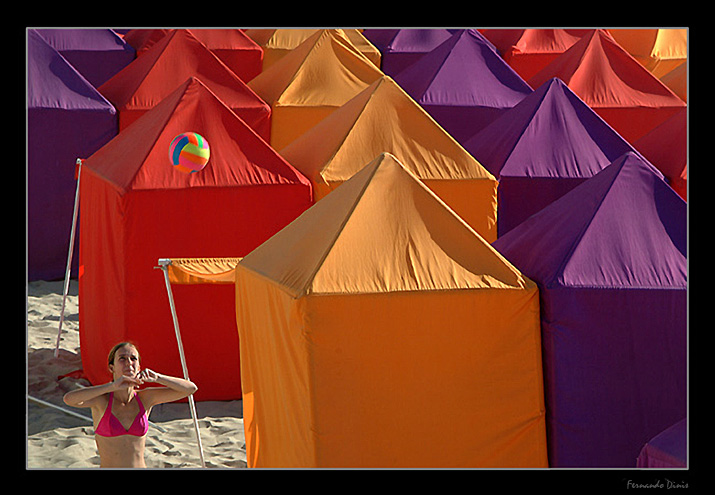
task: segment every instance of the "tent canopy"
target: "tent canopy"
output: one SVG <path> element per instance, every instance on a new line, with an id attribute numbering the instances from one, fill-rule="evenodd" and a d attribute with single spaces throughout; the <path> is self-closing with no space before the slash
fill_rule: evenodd
<path id="1" fill-rule="evenodd" d="M 155 106 L 189 77 L 197 77 L 258 134 L 267 141 L 270 139 L 271 110 L 267 103 L 261 100 L 251 89 L 188 30 L 173 30 L 158 41 L 149 49 L 99 88 L 100 92 L 116 106 L 120 114 L 120 130 L 124 129 L 140 116 Z"/>
<path id="2" fill-rule="evenodd" d="M 363 33 L 368 40 L 375 40 L 382 55 L 381 69 L 385 73 L 393 77 L 427 53 L 451 37 L 456 30 L 440 29 L 396 29 L 392 30 L 366 29 Z"/>
<path id="3" fill-rule="evenodd" d="M 383 154 L 243 259 L 236 269 L 236 309 L 240 337 L 247 459 L 249 467 L 542 467 L 546 466 L 538 317 L 538 290 L 391 155 Z M 426 400 L 434 406 L 434 414 L 410 414 Z M 427 452 L 417 447 L 427 442 L 431 447 Z"/>
<path id="4" fill-rule="evenodd" d="M 56 280 L 65 277 L 76 187 L 77 183 L 74 174 L 76 159 L 89 156 L 117 134 L 117 116 L 114 107 L 71 65 L 34 30 L 28 30 L 27 35 L 27 273 L 29 280 Z M 75 243 L 72 264 L 72 274 L 76 276 L 78 265 L 78 247 Z"/>
<path id="5" fill-rule="evenodd" d="M 688 30 L 667 28 L 663 29 L 607 29 L 615 41 L 652 73 L 660 79 L 666 74 L 687 61 L 688 45 L 687 41 Z"/>
<path id="6" fill-rule="evenodd" d="M 506 64 L 489 43 L 478 31 L 467 29 L 455 33 L 447 40 L 395 76 L 395 81 L 459 142 L 463 143 L 506 110 L 514 106 L 533 90 Z"/>
<path id="7" fill-rule="evenodd" d="M 568 49 L 583 36 L 593 30 L 585 29 L 544 29 L 540 28 L 524 29 L 498 29 L 480 29 L 481 33 L 493 44 L 504 59 L 522 78 L 528 79 L 537 73 L 557 57 Z"/>
<path id="8" fill-rule="evenodd" d="M 632 143 L 671 116 L 686 104 L 630 55 L 604 30 L 596 29 L 592 33 L 585 35 L 575 44 L 527 81 L 534 88 L 539 86 L 551 78 L 558 77 L 576 94 L 628 141 Z"/>
<path id="9" fill-rule="evenodd" d="M 96 88 L 101 85 L 135 59 L 136 55 L 135 50 L 111 29 L 38 29 L 37 32 L 53 47 L 79 72 Z"/>
<path id="10" fill-rule="evenodd" d="M 384 152 L 389 152 L 439 196 L 482 236 L 490 242 L 496 236 L 496 180 L 446 132 L 388 75 L 377 80 L 318 124 L 280 151 L 283 157 L 313 182 L 316 200 L 322 198 L 354 175 L 376 156 Z"/>
<path id="11" fill-rule="evenodd" d="M 289 53 L 252 80 L 248 85 L 273 108 L 271 139 L 270 144 L 280 150 L 384 74 L 353 46 L 342 30 L 327 29 L 317 31 Z"/>
<path id="12" fill-rule="evenodd" d="M 249 37 L 264 50 L 264 57 L 263 70 L 268 68 L 298 46 L 315 33 L 317 29 L 254 29 L 245 29 L 245 34 Z M 345 35 L 360 53 L 370 60 L 376 67 L 380 68 L 381 58 L 379 50 L 368 41 L 358 29 L 342 29 Z"/>
<path id="13" fill-rule="evenodd" d="M 190 78 L 142 117 L 86 160 L 82 170 L 80 211 L 80 337 L 84 370 L 93 384 L 106 380 L 106 356 L 111 346 L 122 340 L 136 341 L 146 366 L 179 377 L 182 373 L 174 335 L 164 282 L 154 268 L 160 258 L 239 257 L 251 251 L 313 204 L 310 184 L 197 78 Z M 238 334 L 236 329 L 233 287 L 220 284 L 208 286 L 180 286 L 174 292 L 188 369 L 192 380 L 199 385 L 196 400 L 229 400 L 241 398 Z M 198 133 L 207 139 L 212 153 L 207 166 L 198 173 L 186 174 L 173 169 L 167 153 L 173 137 L 188 130 Z"/>

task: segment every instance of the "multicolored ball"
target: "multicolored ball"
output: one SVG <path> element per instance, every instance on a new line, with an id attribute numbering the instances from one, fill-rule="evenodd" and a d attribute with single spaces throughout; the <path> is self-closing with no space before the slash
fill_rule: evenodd
<path id="1" fill-rule="evenodd" d="M 200 171 L 207 165 L 210 155 L 210 150 L 209 145 L 205 138 L 194 132 L 185 132 L 176 136 L 172 141 L 169 148 L 169 157 L 172 164 L 176 170 L 185 173 L 194 173 Z"/>

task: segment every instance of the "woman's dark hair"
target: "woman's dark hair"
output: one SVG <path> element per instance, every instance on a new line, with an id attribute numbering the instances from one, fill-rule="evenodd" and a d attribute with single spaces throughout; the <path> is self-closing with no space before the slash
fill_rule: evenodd
<path id="1" fill-rule="evenodd" d="M 129 341 L 124 341 L 126 342 L 121 342 L 115 345 L 111 350 L 108 356 L 108 365 L 113 365 L 115 357 L 116 352 L 121 348 L 128 345 L 133 347 L 137 352 L 138 356 L 139 355 L 139 351 L 134 343 Z M 141 359 L 139 356 L 139 360 Z"/>

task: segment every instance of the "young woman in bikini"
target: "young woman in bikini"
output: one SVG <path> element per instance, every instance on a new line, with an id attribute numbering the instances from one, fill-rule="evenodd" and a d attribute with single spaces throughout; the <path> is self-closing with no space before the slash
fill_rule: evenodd
<path id="1" fill-rule="evenodd" d="M 122 342 L 114 347 L 108 357 L 109 370 L 114 380 L 106 384 L 88 387 L 68 392 L 64 397 L 64 402 L 69 406 L 85 408 L 90 406 L 94 423 L 95 438 L 100 458 L 100 467 L 127 468 L 141 468 L 146 467 L 144 458 L 145 438 L 148 428 L 148 418 L 152 407 L 158 404 L 175 401 L 193 394 L 197 389 L 196 385 L 190 381 L 157 373 L 149 369 L 141 370 L 139 353 L 132 343 Z M 164 387 L 150 387 L 139 391 L 135 389 L 146 382 L 156 383 Z"/>

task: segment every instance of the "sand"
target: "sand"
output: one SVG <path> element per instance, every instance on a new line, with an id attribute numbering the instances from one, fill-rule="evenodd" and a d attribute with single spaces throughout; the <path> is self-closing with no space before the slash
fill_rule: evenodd
<path id="1" fill-rule="evenodd" d="M 77 280 L 72 280 L 69 287 L 59 353 L 56 359 L 54 355 L 62 304 L 64 281 L 34 281 L 27 285 L 27 413 L 26 432 L 27 436 L 26 469 L 62 469 L 66 468 L 95 469 L 100 467 L 89 409 L 67 407 L 61 399 L 66 392 L 91 383 L 74 372 L 82 369 L 79 338 Z M 197 439 L 188 404 L 184 402 L 159 405 L 153 408 L 149 420 L 154 424 L 147 433 L 145 459 L 148 469 L 173 468 L 202 469 Z M 196 407 L 205 464 L 207 469 L 226 468 L 246 468 L 246 459 L 241 400 L 223 402 L 215 401 L 197 402 Z M 87 419 L 77 418 L 33 400 L 38 399 L 84 416 Z"/>

